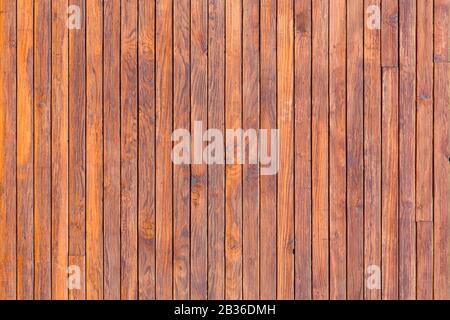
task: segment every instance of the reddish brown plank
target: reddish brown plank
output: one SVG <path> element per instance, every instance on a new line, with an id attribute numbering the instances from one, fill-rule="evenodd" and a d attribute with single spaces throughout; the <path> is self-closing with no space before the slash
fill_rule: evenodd
<path id="1" fill-rule="evenodd" d="M 313 299 L 329 299 L 329 205 L 328 201 L 329 195 L 329 142 L 328 138 L 329 114 L 328 70 L 329 66 L 328 56 L 329 44 L 328 40 L 329 6 L 328 1 L 318 0 L 313 0 L 312 5 L 312 125 L 311 133 L 312 137 L 312 293 Z"/>
<path id="2" fill-rule="evenodd" d="M 247 134 L 243 142 L 244 159 L 245 163 L 243 167 L 243 299 L 257 299 L 259 296 L 259 235 L 259 167 L 257 162 L 258 158 L 258 139 L 256 131 L 259 127 L 259 23 L 259 3 L 255 0 L 243 0 L 243 64 L 242 68 L 243 104 L 243 129 Z M 253 130 L 254 136 L 248 130 Z"/>
<path id="3" fill-rule="evenodd" d="M 16 6 L 14 1 L 1 1 L 0 6 L 0 45 L 3 57 L 0 61 L 0 167 L 0 283 L 0 300 L 12 300 L 16 298 L 16 239 L 15 235 L 16 229 L 16 123 L 16 104 L 17 100 L 16 73 L 17 54 L 16 49 L 17 36 L 16 31 Z M 47 240 L 50 234 L 47 223 L 50 212 L 41 206 L 38 217 L 39 221 L 44 221 L 44 228 L 39 228 L 39 231 L 46 231 L 45 238 L 38 242 L 37 257 L 50 272 L 50 259 L 47 252 L 43 252 L 44 244 L 48 244 L 48 249 L 51 245 Z M 46 107 L 50 108 L 49 97 L 46 91 L 39 87 L 43 99 L 38 101 L 47 102 Z M 50 293 L 48 277 L 42 286 L 46 291 L 48 298 Z M 44 19 L 42 31 L 45 35 L 49 28 Z M 48 41 L 42 44 L 41 50 L 48 54 L 44 48 Z M 45 64 L 43 70 L 48 71 Z M 41 273 L 39 273 L 40 278 L 44 280 Z M 45 71 L 42 75 L 48 75 Z M 43 271 L 40 267 L 37 271 Z"/>
<path id="4" fill-rule="evenodd" d="M 103 94 L 103 107 L 104 125 L 103 130 L 104 142 L 104 196 L 103 194 L 104 213 L 104 299 L 120 299 L 120 2 L 115 0 L 104 0 L 104 26 L 103 35 L 104 39 L 103 58 L 104 63 L 103 76 L 108 81 L 104 81 Z"/>
<path id="5" fill-rule="evenodd" d="M 173 251 L 172 234 L 173 223 L 172 200 L 173 202 L 172 181 L 172 165 L 170 157 L 172 147 L 171 136 L 172 132 L 173 110 L 173 101 L 172 97 L 173 91 L 172 81 L 173 61 L 173 50 L 172 46 L 173 42 L 172 34 L 173 22 L 173 4 L 171 0 L 157 0 L 156 5 L 156 299 L 170 299 L 173 295 L 173 290 L 172 286 L 173 280 L 173 263 L 172 259 Z"/>
<path id="6" fill-rule="evenodd" d="M 449 36 L 450 22 L 450 0 L 435 0 L 434 3 L 434 60 L 436 63 L 445 62 L 450 62 L 450 40 Z M 427 35 L 431 38 L 431 34 Z"/>
<path id="7" fill-rule="evenodd" d="M 381 40 L 382 44 L 381 57 L 381 65 L 384 67 L 389 67 L 398 66 L 398 0 L 382 0 L 381 5 L 382 22 L 381 27 Z"/>
<path id="8" fill-rule="evenodd" d="M 216 164 L 208 166 L 208 298 L 213 300 L 224 299 L 224 280 L 225 276 L 224 261 L 224 210 L 225 172 L 223 164 Z M 208 43 L 208 127 L 212 129 L 224 130 L 224 107 L 225 95 L 224 97 L 225 63 L 224 49 L 225 43 L 225 8 L 223 0 L 209 0 L 208 31 L 209 36 Z"/>
<path id="9" fill-rule="evenodd" d="M 347 299 L 363 299 L 364 278 L 363 261 L 363 196 L 363 96 L 363 83 L 364 79 L 363 68 L 363 49 L 364 7 L 362 1 L 347 1 L 347 220 Z"/>
<path id="10" fill-rule="evenodd" d="M 329 178 L 330 232 L 330 299 L 341 300 L 346 298 L 346 107 L 346 1 L 338 0 L 340 1 L 330 1 L 330 10 L 333 14 L 330 15 L 329 38 L 330 43 L 329 56 L 329 95 L 330 102 L 329 127 L 329 137 L 330 141 L 329 150 L 330 174 Z"/>
<path id="11" fill-rule="evenodd" d="M 433 222 L 429 221 L 418 221 L 417 224 L 417 300 L 433 300 Z"/>
<path id="12" fill-rule="evenodd" d="M 33 17 L 34 3 L 27 0 L 19 0 L 17 3 L 17 11 L 21 13 L 17 15 L 17 82 L 21 84 L 17 89 L 17 299 L 24 299 L 28 300 L 33 299 L 34 289 L 33 276 L 34 278 L 34 231 L 33 214 L 34 210 L 33 167 L 33 133 L 34 129 L 33 106 L 33 67 L 34 63 L 33 48 L 33 36 L 34 32 Z"/>
<path id="13" fill-rule="evenodd" d="M 138 41 L 139 83 L 138 119 L 139 149 L 138 155 L 139 159 L 138 170 L 139 175 L 138 198 L 138 235 L 139 239 L 138 248 L 139 260 L 138 264 L 139 272 L 139 299 L 146 300 L 155 298 L 155 140 L 155 27 L 155 1 L 139 0 L 138 6 L 139 14 L 139 37 Z"/>
<path id="14" fill-rule="evenodd" d="M 67 14 L 67 1 L 52 2 L 52 112 L 51 120 L 52 126 L 52 143 L 51 147 L 52 167 L 52 253 L 52 299 L 64 300 L 68 299 L 67 277 L 68 259 L 68 155 L 68 41 L 68 30 L 66 26 Z"/>
<path id="15" fill-rule="evenodd" d="M 260 87 L 261 102 L 260 111 L 260 127 L 264 130 L 277 129 L 276 75 L 277 61 L 276 50 L 277 46 L 276 41 L 277 33 L 276 0 L 262 0 L 260 4 L 260 73 Z M 260 299 L 276 299 L 277 281 L 276 247 L 277 195 L 277 175 L 266 175 L 260 177 L 260 289 Z M 269 150 L 271 155 L 278 150 L 271 145 Z"/>

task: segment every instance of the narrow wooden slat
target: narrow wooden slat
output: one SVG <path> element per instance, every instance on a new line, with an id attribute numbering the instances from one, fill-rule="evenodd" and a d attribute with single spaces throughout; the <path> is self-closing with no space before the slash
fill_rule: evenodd
<path id="1" fill-rule="evenodd" d="M 85 229 L 86 222 L 85 217 L 85 132 L 86 110 L 85 111 L 86 90 L 85 67 L 86 69 L 85 46 L 85 2 L 82 0 L 72 1 L 71 5 L 78 6 L 80 15 L 80 29 L 75 28 L 69 29 L 69 132 L 69 265 L 79 269 L 80 273 L 80 287 L 69 287 L 69 298 L 75 300 L 85 299 L 85 240 L 86 236 Z M 76 11 L 72 11 L 71 14 L 76 14 Z"/>
<path id="2" fill-rule="evenodd" d="M 173 281 L 173 263 L 172 259 L 173 251 L 172 235 L 173 221 L 172 203 L 173 199 L 172 182 L 172 165 L 170 157 L 172 147 L 171 136 L 172 132 L 173 110 L 173 85 L 172 78 L 173 50 L 172 46 L 173 42 L 172 34 L 173 22 L 173 4 L 171 0 L 157 0 L 156 7 L 156 299 L 172 299 L 173 291 L 172 285 Z"/>
<path id="3" fill-rule="evenodd" d="M 264 130 L 277 129 L 276 71 L 277 70 L 276 41 L 277 33 L 276 0 L 262 0 L 260 4 L 260 67 L 261 74 L 260 83 L 261 106 L 260 109 L 260 127 Z M 277 223 L 277 175 L 265 175 L 260 177 L 260 299 L 276 299 L 277 279 L 276 275 L 277 269 L 276 259 Z M 269 149 L 272 155 L 277 150 L 271 145 Z"/>
<path id="4" fill-rule="evenodd" d="M 139 77 L 138 81 L 139 89 L 139 99 L 138 103 L 139 111 L 139 122 L 138 126 L 139 130 L 139 150 L 138 154 L 139 158 L 138 170 L 139 174 L 138 199 L 139 208 L 138 209 L 139 241 L 138 245 L 139 253 L 139 299 L 146 300 L 155 298 L 155 140 L 155 27 L 155 1 L 139 0 L 139 41 L 138 45 Z"/>
<path id="5" fill-rule="evenodd" d="M 363 299 L 364 286 L 363 253 L 363 166 L 363 83 L 364 79 L 363 68 L 363 46 L 364 10 L 363 1 L 347 1 L 347 220 L 347 299 Z"/>
<path id="6" fill-rule="evenodd" d="M 416 87 L 415 79 L 416 79 L 415 69 L 416 63 L 416 38 L 415 34 L 416 24 L 416 1 L 406 0 L 399 0 L 399 29 L 400 39 L 399 52 L 400 60 L 399 115 L 399 184 L 399 195 L 400 199 L 399 208 L 399 248 L 400 252 L 399 269 L 399 291 L 400 299 L 415 299 L 416 295 L 416 238 L 415 215 L 415 145 L 416 101 L 415 97 Z"/>
<path id="7" fill-rule="evenodd" d="M 103 129 L 104 141 L 104 209 L 104 299 L 120 299 L 120 15 L 120 2 L 116 0 L 104 0 L 104 28 L 103 33 L 104 41 L 103 70 L 104 74 L 103 101 L 104 125 Z"/>
<path id="8" fill-rule="evenodd" d="M 259 296 L 259 235 L 259 167 L 257 163 L 250 163 L 251 158 L 257 159 L 258 153 L 258 145 L 254 143 L 250 145 L 252 137 L 244 138 L 243 145 L 245 157 L 245 163 L 243 169 L 243 299 L 257 299 Z M 259 129 L 259 110 L 260 106 L 259 95 L 259 2 L 255 0 L 244 0 L 243 3 L 243 71 L 242 69 L 243 83 L 243 131 Z"/>
<path id="9" fill-rule="evenodd" d="M 174 269 L 173 271 L 174 299 L 190 299 L 190 278 L 191 274 L 190 251 L 191 246 L 190 241 L 191 222 L 190 215 L 190 168 L 189 164 L 178 164 L 173 166 L 173 203 L 174 209 L 173 213 L 174 233 L 173 237 L 174 249 Z M 190 24 L 191 13 L 189 1 L 183 0 L 173 7 L 174 22 L 174 55 L 173 60 L 174 84 L 174 129 L 184 129 L 189 130 L 191 126 L 190 121 Z M 175 145 L 180 142 L 174 141 Z"/>
<path id="10" fill-rule="evenodd" d="M 394 300 L 398 299 L 398 262 L 399 260 L 398 253 L 398 157 L 398 68 L 387 67 L 383 69 L 382 88 L 382 196 L 382 263 L 381 267 L 382 273 L 382 299 L 387 300 Z"/>
<path id="11" fill-rule="evenodd" d="M 369 23 L 366 24 L 364 35 L 364 266 L 366 273 L 366 280 L 370 274 L 371 266 L 375 266 L 381 269 L 381 64 L 381 36 L 380 29 L 374 28 L 369 28 Z M 365 299 L 371 300 L 381 299 L 381 289 L 378 285 L 372 286 L 365 285 Z M 380 0 L 365 0 L 365 7 L 374 6 L 380 8 L 381 4 Z"/>
<path id="12" fill-rule="evenodd" d="M 203 160 L 200 160 L 201 164 L 197 164 L 196 155 L 201 159 L 203 152 L 202 145 L 195 144 L 196 140 L 194 137 L 191 147 L 192 152 L 191 156 L 194 160 L 191 166 L 191 281 L 191 299 L 207 299 L 207 293 L 207 199 L 207 167 Z M 206 129 L 208 120 L 207 105 L 207 46 L 208 42 L 207 33 L 208 13 L 207 2 L 203 0 L 191 0 L 191 128 L 194 128 L 195 122 L 198 121 L 202 123 L 202 127 Z M 201 135 L 203 135 L 203 128 Z"/>
<path id="13" fill-rule="evenodd" d="M 52 99 L 52 143 L 51 147 L 52 167 L 52 270 L 52 295 L 53 299 L 64 300 L 68 299 L 67 277 L 68 259 L 68 184 L 68 121 L 69 117 L 68 112 L 68 30 L 66 25 L 67 15 L 67 1 L 52 2 Z"/>
<path id="14" fill-rule="evenodd" d="M 381 27 L 381 40 L 382 44 L 381 57 L 381 65 L 384 67 L 391 67 L 398 66 L 398 0 L 382 0 L 381 5 L 382 22 Z"/>
<path id="15" fill-rule="evenodd" d="M 35 55 L 34 68 L 35 72 L 34 77 L 34 119 L 35 123 L 34 140 L 34 164 L 35 212 L 34 216 L 35 226 L 35 299 L 41 299 L 46 300 L 51 299 L 51 1 L 43 1 L 35 1 L 35 32 L 34 39 Z"/>
<path id="16" fill-rule="evenodd" d="M 433 300 L 433 222 L 429 221 L 418 221 L 417 224 L 417 299 L 422 300 Z"/>
<path id="17" fill-rule="evenodd" d="M 208 166 L 208 298 L 213 300 L 224 299 L 224 281 L 225 277 L 224 252 L 224 211 L 225 172 L 223 164 L 216 164 Z M 208 29 L 209 36 L 208 43 L 208 127 L 212 129 L 224 130 L 224 124 L 225 118 L 224 111 L 225 59 L 224 52 L 225 42 L 225 6 L 223 0 L 209 0 Z"/>
<path id="18" fill-rule="evenodd" d="M 429 36 L 433 33 L 433 1 L 427 0 L 417 1 L 417 67 L 416 74 L 417 84 L 416 97 L 417 101 L 416 108 L 417 115 L 416 126 L 416 202 L 415 206 L 416 210 L 417 232 L 417 299 L 432 299 L 433 295 L 433 286 L 432 282 L 433 274 L 433 247 L 432 243 L 433 235 L 433 228 L 432 223 L 419 223 L 422 222 L 433 222 L 433 37 Z"/>
<path id="19" fill-rule="evenodd" d="M 17 15 L 17 83 L 21 84 L 17 89 L 17 299 L 23 299 L 28 300 L 33 299 L 34 289 L 34 244 L 33 240 L 34 228 L 33 218 L 34 206 L 33 201 L 34 197 L 33 188 L 33 132 L 34 128 L 33 107 L 33 33 L 34 29 L 33 20 L 33 11 L 34 2 L 26 0 L 19 0 L 17 3 L 17 10 L 20 14 Z"/>
<path id="20" fill-rule="evenodd" d="M 330 1 L 330 13 L 329 39 L 330 43 L 329 60 L 329 95 L 330 102 L 329 129 L 330 175 L 329 179 L 330 231 L 330 299 L 342 300 L 346 298 L 346 107 L 346 1 L 338 0 L 340 1 Z"/>
<path id="21" fill-rule="evenodd" d="M 312 192 L 312 292 L 314 299 L 329 299 L 329 205 L 328 201 L 329 195 L 329 174 L 329 152 L 328 129 L 329 124 L 328 93 L 328 52 L 329 48 L 328 37 L 329 8 L 328 1 L 318 0 L 313 0 L 312 5 L 312 74 Z"/>
<path id="22" fill-rule="evenodd" d="M 103 90 L 103 36 L 102 32 L 103 24 L 103 2 L 99 0 L 92 0 L 87 2 L 86 11 L 86 96 L 87 100 L 86 111 L 86 213 L 86 298 L 90 300 L 103 299 Z"/>
<path id="23" fill-rule="evenodd" d="M 436 63 L 445 62 L 450 62 L 450 39 L 449 35 L 450 23 L 450 0 L 435 0 L 434 3 L 434 60 Z M 431 38 L 431 34 L 427 35 Z"/>
<path id="24" fill-rule="evenodd" d="M 0 6 L 0 46 L 3 55 L 0 61 L 0 156 L 0 259 L 0 300 L 12 300 L 16 298 L 16 239 L 15 235 L 16 229 L 16 126 L 17 79 L 16 74 L 17 53 L 16 48 L 17 37 L 16 28 L 16 5 L 14 1 L 1 1 Z M 50 262 L 48 258 L 38 250 L 38 258 L 50 268 Z M 39 249 L 43 248 L 43 241 L 39 241 Z M 49 102 L 45 105 L 50 107 Z M 49 217 L 45 214 L 43 218 Z"/>
<path id="25" fill-rule="evenodd" d="M 449 82 L 450 68 L 450 63 L 442 63 L 440 64 L 435 64 L 434 77 L 434 147 L 434 246 L 434 298 L 439 300 L 450 299 L 450 254 L 450 219 L 449 215 L 450 191 L 449 183 L 450 175 L 449 161 L 450 147 L 450 132 L 449 125 L 450 114 L 448 102 L 450 99 L 450 86 Z"/>
<path id="26" fill-rule="evenodd" d="M 311 266 L 311 146 L 311 61 L 312 57 L 311 48 L 311 1 L 295 1 L 295 99 L 295 237 L 296 241 L 295 246 L 295 299 L 311 299 L 312 295 L 311 278 L 312 271 Z"/>
<path id="27" fill-rule="evenodd" d="M 237 143 L 235 137 L 226 139 L 226 146 L 227 156 L 226 175 L 225 208 L 226 212 L 225 221 L 225 269 L 226 273 L 225 292 L 225 299 L 242 299 L 242 169 L 236 156 L 241 151 L 234 148 Z M 242 0 L 226 1 L 225 6 L 226 25 L 225 36 L 226 41 L 225 48 L 225 98 L 225 128 L 236 130 L 241 128 L 242 124 L 242 76 L 241 72 L 242 60 Z"/>
<path id="28" fill-rule="evenodd" d="M 137 23 L 137 0 L 122 1 L 121 6 L 121 299 L 132 300 L 137 299 L 138 289 L 137 240 L 137 187 L 138 183 L 137 170 L 137 149 L 138 145 L 137 136 L 137 95 L 138 91 L 137 84 L 137 40 L 138 36 Z"/>

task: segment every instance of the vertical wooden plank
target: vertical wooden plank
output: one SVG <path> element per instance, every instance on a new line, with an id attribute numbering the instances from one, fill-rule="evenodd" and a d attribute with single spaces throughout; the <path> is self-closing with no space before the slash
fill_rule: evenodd
<path id="1" fill-rule="evenodd" d="M 203 140 L 200 145 L 194 143 L 198 140 L 194 138 L 191 147 L 193 160 L 191 167 L 191 277 L 191 299 L 207 299 L 207 294 L 207 191 L 207 167 L 202 159 L 203 153 Z M 191 128 L 194 128 L 197 121 L 202 123 L 202 127 L 206 129 L 208 120 L 207 107 L 207 25 L 208 13 L 207 2 L 203 0 L 191 0 Z M 203 136 L 203 129 L 200 131 Z"/>
<path id="2" fill-rule="evenodd" d="M 258 160 L 258 144 L 256 143 L 258 138 L 257 130 L 259 129 L 259 63 L 259 2 L 255 0 L 244 0 L 243 3 L 243 77 L 242 81 L 243 91 L 243 131 L 250 134 L 244 137 L 243 146 L 244 157 L 243 178 L 243 299 L 258 299 L 259 295 L 259 214 L 259 167 L 257 162 L 253 163 L 252 159 Z M 252 142 L 251 131 L 255 132 L 254 140 Z"/>
<path id="3" fill-rule="evenodd" d="M 0 6 L 0 45 L 3 57 L 0 61 L 0 163 L 0 259 L 0 300 L 12 300 L 16 298 L 16 239 L 15 235 L 16 231 L 16 128 L 16 114 L 17 90 L 16 65 L 17 59 L 16 44 L 17 40 L 16 27 L 16 3 L 12 1 L 1 1 Z M 38 258 L 49 268 L 50 261 L 42 250 L 38 250 Z M 48 95 L 43 94 L 45 99 L 46 105 L 49 109 Z M 39 249 L 43 249 L 43 241 L 39 241 Z M 49 218 L 47 210 L 42 218 Z M 45 36 L 48 24 L 42 30 Z M 45 284 L 51 285 L 49 280 Z"/>
<path id="4" fill-rule="evenodd" d="M 104 83 L 103 94 L 104 102 L 103 106 L 104 116 L 104 203 L 104 299 L 120 299 L 120 33 L 120 2 L 115 0 L 104 0 L 104 71 Z"/>
<path id="5" fill-rule="evenodd" d="M 173 232 L 173 215 L 172 208 L 173 204 L 172 181 L 172 166 L 170 157 L 172 146 L 171 139 L 173 120 L 173 80 L 172 75 L 173 65 L 173 35 L 172 31 L 173 27 L 173 4 L 171 0 L 157 0 L 156 7 L 156 200 L 156 299 L 172 299 L 173 291 L 172 285 L 173 281 L 173 260 L 172 262 L 173 248 L 172 238 Z"/>
<path id="6" fill-rule="evenodd" d="M 242 169 L 236 156 L 241 152 L 234 147 L 239 143 L 234 136 L 226 138 L 226 182 L 225 203 L 226 207 L 225 226 L 225 256 L 226 262 L 225 269 L 226 273 L 225 292 L 225 299 L 231 299 L 233 300 L 242 298 Z M 242 60 L 242 0 L 235 1 L 226 1 L 226 20 L 225 24 L 226 28 L 225 36 L 226 40 L 225 52 L 226 56 L 225 65 L 225 125 L 226 129 L 239 130 L 242 126 L 242 76 L 241 72 Z"/>
<path id="7" fill-rule="evenodd" d="M 34 2 L 26 0 L 19 0 L 17 3 L 17 12 L 21 12 L 17 16 L 17 83 L 22 84 L 17 87 L 17 299 L 22 300 L 28 300 L 33 299 L 34 287 L 34 244 L 33 239 L 34 229 L 33 216 L 34 208 L 33 201 L 34 197 L 33 192 L 33 133 L 34 129 L 33 106 L 33 13 Z"/>
<path id="8" fill-rule="evenodd" d="M 439 300 L 450 299 L 450 228 L 449 206 L 450 200 L 450 189 L 449 185 L 450 175 L 449 159 L 450 149 L 450 132 L 449 125 L 450 113 L 449 109 L 450 91 L 449 79 L 450 71 L 450 63 L 436 63 L 434 71 L 434 131 L 434 247 L 434 298 Z M 439 37 L 434 39 L 439 42 Z"/>
<path id="9" fill-rule="evenodd" d="M 86 13 L 86 79 L 87 88 L 86 95 L 87 99 L 86 112 L 86 193 L 86 298 L 90 300 L 103 299 L 103 90 L 103 31 L 103 2 L 99 0 L 92 0 L 87 2 Z"/>
<path id="10" fill-rule="evenodd" d="M 174 249 L 173 289 L 174 299 L 190 299 L 191 256 L 190 251 L 191 246 L 190 239 L 191 223 L 190 214 L 190 189 L 191 185 L 190 180 L 190 167 L 187 162 L 186 164 L 178 164 L 173 166 L 173 203 L 174 209 L 173 213 L 174 233 L 173 239 Z M 189 1 L 183 0 L 178 2 L 173 9 L 174 21 L 174 31 L 173 35 L 174 46 L 173 69 L 174 75 L 173 79 L 174 91 L 174 114 L 174 129 L 190 130 L 190 95 L 191 91 L 190 82 L 190 24 L 191 14 Z"/>
<path id="11" fill-rule="evenodd" d="M 35 85 L 34 90 L 35 95 L 34 104 L 34 113 L 35 124 L 34 141 L 35 147 L 34 151 L 35 193 L 35 299 L 41 299 L 46 300 L 51 299 L 51 1 L 40 0 L 35 2 L 35 59 L 34 63 L 35 69 L 34 81 Z"/>
<path id="12" fill-rule="evenodd" d="M 329 150 L 330 171 L 329 184 L 330 192 L 329 196 L 330 214 L 330 267 L 330 299 L 342 300 L 346 298 L 346 117 L 346 6 L 346 2 L 342 0 L 330 1 L 330 20 L 329 39 L 330 43 L 329 56 L 329 95 L 330 102 L 329 127 L 329 137 L 330 141 Z"/>
<path id="13" fill-rule="evenodd" d="M 328 138 L 329 116 L 328 103 L 329 105 L 328 84 L 328 54 L 329 46 L 328 41 L 329 19 L 329 12 L 328 1 L 320 0 L 314 0 L 312 3 L 312 53 L 313 57 L 312 66 L 312 271 L 312 287 L 314 299 L 328 299 L 329 295 L 329 283 L 328 279 L 329 269 L 329 203 L 328 176 L 329 166 L 328 162 L 329 158 L 329 144 Z"/>
<path id="14" fill-rule="evenodd" d="M 381 52 L 381 65 L 384 67 L 391 67 L 398 66 L 398 0 L 382 0 L 381 5 L 382 22 L 381 27 L 381 45 L 382 49 Z"/>
<path id="15" fill-rule="evenodd" d="M 224 158 L 221 163 L 208 166 L 208 298 L 213 300 L 224 299 L 224 281 L 225 277 L 224 252 L 224 209 L 225 173 L 223 164 Z M 208 127 L 212 129 L 217 129 L 224 132 L 224 124 L 225 118 L 224 114 L 225 92 L 225 63 L 224 49 L 225 47 L 224 39 L 225 35 L 225 4 L 223 0 L 209 0 L 208 31 L 209 36 L 208 43 Z M 207 139 L 213 139 L 209 135 Z"/>
<path id="16" fill-rule="evenodd" d="M 449 35 L 450 23 L 450 0 L 434 0 L 434 61 L 437 63 L 446 62 L 450 62 L 450 39 Z"/>
<path id="17" fill-rule="evenodd" d="M 312 282 L 311 255 L 311 154 L 311 63 L 312 59 L 311 44 L 311 25 L 312 21 L 311 12 L 311 0 L 306 1 L 295 1 L 295 237 L 296 241 L 295 246 L 295 299 L 311 299 L 312 295 L 311 280 Z"/>
<path id="18" fill-rule="evenodd" d="M 69 266 L 75 266 L 80 272 L 80 288 L 72 287 L 69 291 L 69 298 L 75 300 L 85 299 L 85 240 L 86 236 L 85 229 L 85 127 L 86 116 L 85 103 L 86 98 L 85 59 L 85 3 L 83 0 L 71 1 L 71 5 L 78 6 L 80 13 L 80 29 L 74 28 L 69 30 L 69 145 Z M 76 14 L 72 10 L 71 14 Z"/>
<path id="19" fill-rule="evenodd" d="M 381 269 L 382 271 L 382 299 L 387 300 L 394 300 L 398 299 L 398 206 L 398 101 L 398 67 L 383 67 L 382 92 L 382 185 L 382 263 Z"/>
<path id="20" fill-rule="evenodd" d="M 433 222 L 429 221 L 418 221 L 417 224 L 417 300 L 433 300 Z"/>
<path id="21" fill-rule="evenodd" d="M 415 216 L 415 154 L 416 150 L 415 145 L 415 127 L 416 119 L 415 115 L 416 105 L 415 93 L 416 91 L 415 75 L 416 57 L 416 1 L 408 0 L 399 0 L 400 65 L 399 110 L 399 165 L 399 195 L 400 199 L 399 208 L 399 219 L 400 223 L 399 228 L 399 251 L 399 291 L 400 299 L 415 299 L 416 295 L 416 239 Z"/>
<path id="22" fill-rule="evenodd" d="M 381 46 L 381 36 L 380 29 L 372 26 L 367 21 L 364 34 L 364 255 L 365 259 L 364 264 L 366 279 L 370 275 L 371 265 L 381 269 Z M 374 299 L 376 300 L 381 298 L 381 289 L 378 285 L 374 287 L 365 286 L 365 299 L 369 300 Z M 373 6 L 381 8 L 381 4 L 380 0 L 365 0 L 365 8 Z"/>
<path id="23" fill-rule="evenodd" d="M 262 130 L 277 129 L 277 98 L 276 91 L 277 57 L 276 53 L 277 45 L 276 41 L 277 37 L 277 5 L 276 0 L 262 0 L 260 4 L 260 69 L 261 73 L 260 86 L 261 103 L 260 110 L 260 126 Z M 276 251 L 277 235 L 277 175 L 265 175 L 260 177 L 260 299 L 276 299 L 277 285 L 277 264 L 276 260 L 277 255 Z M 269 149 L 272 156 L 277 149 L 271 145 Z"/>
<path id="24" fill-rule="evenodd" d="M 139 174 L 138 199 L 139 209 L 138 207 L 139 241 L 138 245 L 139 251 L 139 299 L 146 300 L 155 298 L 155 140 L 155 36 L 155 1 L 140 0 L 138 9 L 139 19 L 139 40 L 138 47 L 139 77 L 138 81 L 139 89 L 139 99 L 138 103 L 139 109 L 139 122 L 138 126 L 139 130 L 139 150 L 138 154 L 139 158 L 138 170 Z"/>
<path id="25" fill-rule="evenodd" d="M 137 171 L 137 148 L 138 144 L 137 137 L 137 95 L 138 91 L 137 84 L 138 77 L 137 62 L 137 39 L 138 35 L 137 24 L 137 0 L 122 1 L 121 6 L 121 299 L 132 300 L 137 299 L 138 287 L 137 242 L 137 186 L 138 182 Z"/>
<path id="26" fill-rule="evenodd" d="M 278 219 L 277 222 L 277 299 L 294 299 L 294 246 L 295 242 L 294 237 L 294 197 L 292 192 L 294 185 L 294 125 L 293 121 L 294 113 L 293 103 L 294 91 L 294 41 L 293 28 L 294 24 L 293 11 L 293 1 L 287 0 L 278 2 L 277 9 L 277 109 L 278 115 L 277 122 L 277 126 L 279 130 L 279 166 L 277 186 Z"/>
<path id="27" fill-rule="evenodd" d="M 363 1 L 347 1 L 347 220 L 347 298 L 352 300 L 363 299 L 364 271 L 363 250 L 363 135 L 363 83 L 364 79 L 363 68 L 363 52 L 364 8 Z"/>
<path id="28" fill-rule="evenodd" d="M 427 0 L 417 1 L 417 73 L 416 78 L 417 84 L 416 97 L 417 101 L 416 110 L 417 114 L 416 127 L 417 132 L 416 137 L 416 201 L 417 241 L 417 299 L 432 299 L 433 295 L 432 272 L 433 248 L 432 244 L 433 232 L 432 224 L 418 222 L 432 222 L 433 218 L 433 37 L 429 36 L 433 33 L 433 1 Z M 421 245 L 428 244 L 426 248 Z"/>
<path id="29" fill-rule="evenodd" d="M 52 167 L 52 273 L 52 295 L 53 299 L 64 300 L 68 299 L 67 277 L 68 259 L 68 155 L 68 40 L 67 17 L 67 1 L 52 2 L 52 114 L 51 118 L 52 128 L 52 143 L 51 147 Z"/>

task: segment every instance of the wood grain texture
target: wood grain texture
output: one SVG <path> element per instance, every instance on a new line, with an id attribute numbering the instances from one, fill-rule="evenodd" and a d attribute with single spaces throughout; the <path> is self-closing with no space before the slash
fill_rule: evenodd
<path id="1" fill-rule="evenodd" d="M 211 299 L 326 299 L 441 300 L 450 298 L 449 133 L 449 0 L 69 0 L 0 0 L 0 173 L 0 299 L 88 300 Z M 181 165 L 172 160 L 181 154 L 185 160 Z M 179 143 L 186 147 L 179 155 Z"/>

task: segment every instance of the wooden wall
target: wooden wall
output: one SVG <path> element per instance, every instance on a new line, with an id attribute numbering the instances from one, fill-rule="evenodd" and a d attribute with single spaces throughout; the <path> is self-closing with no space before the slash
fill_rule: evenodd
<path id="1" fill-rule="evenodd" d="M 449 29 L 450 0 L 0 0 L 0 299 L 434 299 L 450 299 L 450 70 Z M 193 129 L 195 121 L 202 121 L 205 127 L 221 129 L 279 128 L 279 174 L 261 176 L 258 164 L 205 165 L 174 165 L 171 160 L 173 129 Z M 80 28 L 73 28 L 77 13 L 79 7 Z"/>

